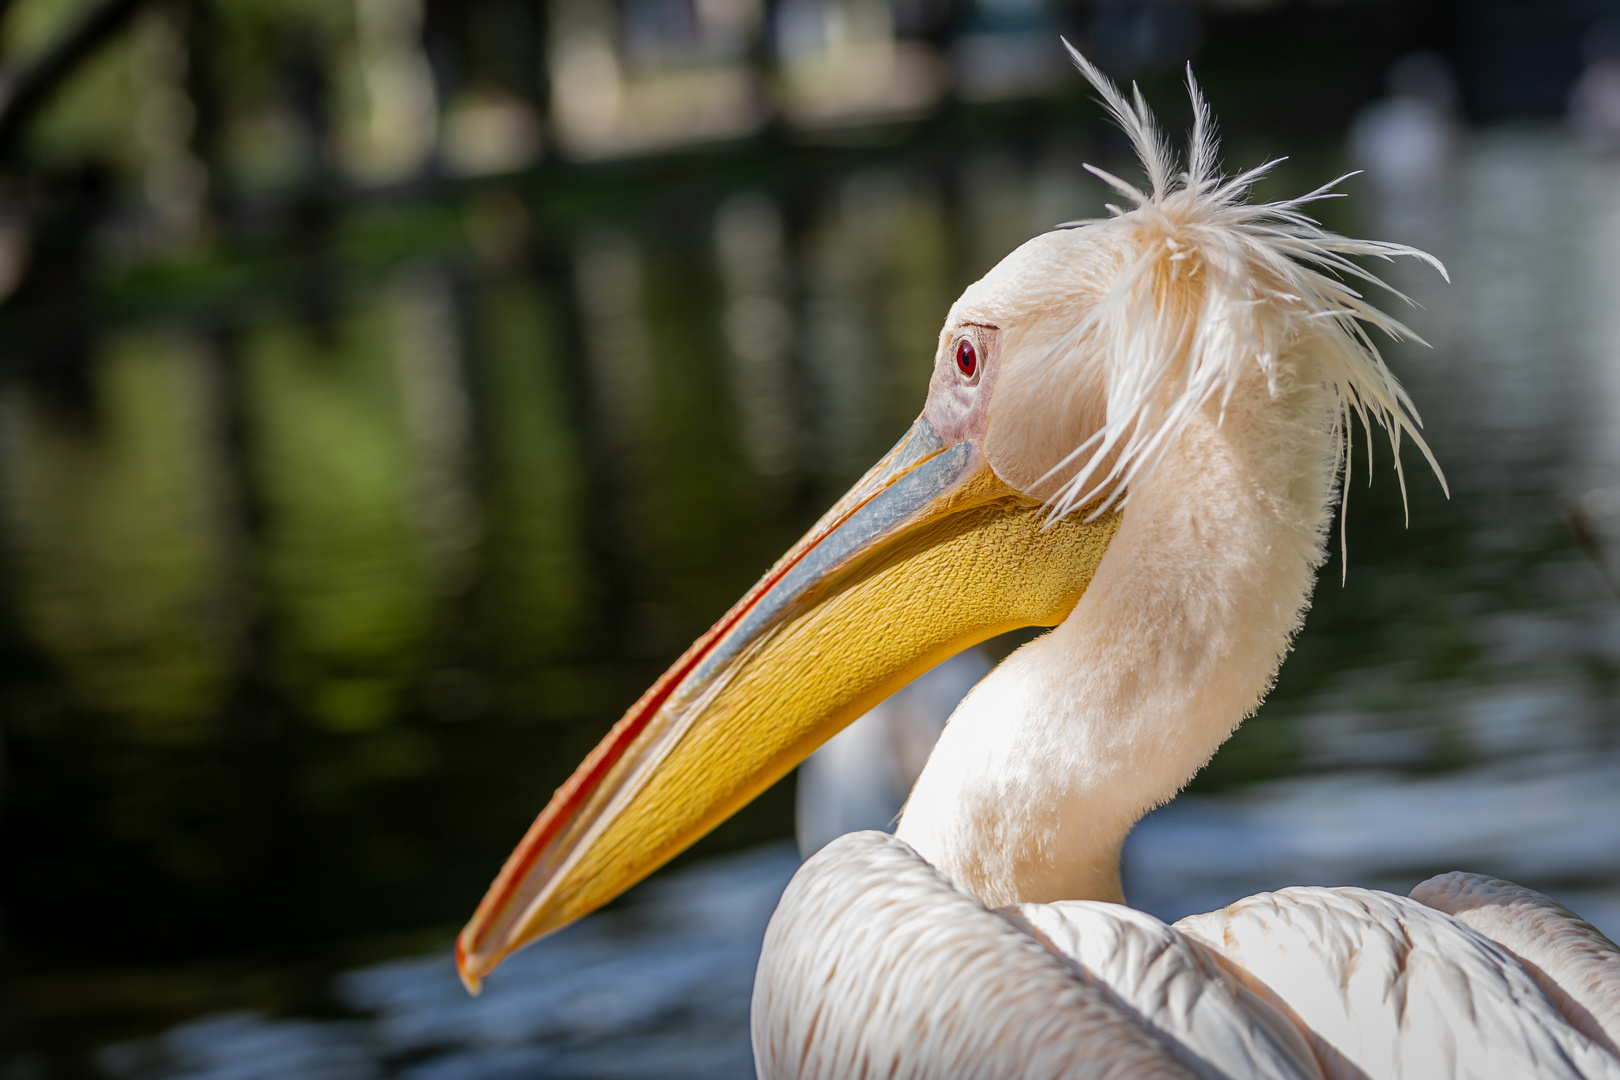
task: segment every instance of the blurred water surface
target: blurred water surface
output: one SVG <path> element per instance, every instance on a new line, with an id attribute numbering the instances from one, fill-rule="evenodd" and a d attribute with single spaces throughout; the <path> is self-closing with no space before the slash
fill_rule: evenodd
<path id="1" fill-rule="evenodd" d="M 11 382 L 0 393 L 8 814 L 3 827 L 13 1018 L 30 1044 L 55 1051 L 112 1043 L 95 1067 L 106 1075 L 747 1076 L 745 1000 L 760 933 L 794 858 L 777 848 L 688 871 L 515 961 L 477 1002 L 462 997 L 442 949 L 534 812 L 613 719 L 901 431 L 920 407 L 939 323 L 959 288 L 1036 230 L 1101 211 L 1103 190 L 1080 170 L 1080 147 L 1119 170 L 1115 144 L 1056 132 L 1027 146 L 984 145 L 927 165 L 875 148 L 802 188 L 741 155 L 723 175 L 674 168 L 657 198 L 616 198 L 607 172 L 589 213 L 496 181 L 444 199 L 353 214 L 337 236 L 346 271 L 322 292 L 246 291 L 224 318 L 192 303 L 196 281 L 152 271 L 121 286 L 130 312 L 97 335 L 84 393 Z M 1335 553 L 1274 695 L 1178 802 L 1148 819 L 1127 848 L 1127 891 L 1148 909 L 1172 917 L 1282 883 L 1367 883 L 1399 888 L 1453 867 L 1509 876 L 1562 897 L 1613 933 L 1620 920 L 1620 546 L 1620 169 L 1553 125 L 1461 132 L 1421 185 L 1350 182 L 1352 202 L 1323 207 L 1336 227 L 1420 245 L 1447 262 L 1453 284 L 1412 262 L 1386 270 L 1419 304 L 1409 321 L 1434 347 L 1391 350 L 1452 488 L 1448 502 L 1417 454 L 1405 455 L 1410 525 L 1385 450 L 1359 461 L 1345 530 L 1349 567 Z M 793 792 L 783 784 L 699 847 L 693 860 L 791 834 Z M 1320 143 L 1281 169 L 1266 194 L 1296 194 L 1336 174 L 1340 148 Z M 1228 157 L 1247 166 L 1264 152 L 1238 142 Z"/>
<path id="2" fill-rule="evenodd" d="M 921 404 L 939 323 L 960 286 L 1033 231 L 1098 208 L 1095 190 L 1057 137 L 1027 153 L 991 148 L 938 164 L 893 149 L 796 151 L 819 172 L 797 172 L 747 147 L 713 157 L 465 186 L 438 196 L 357 204 L 332 223 L 315 265 L 250 251 L 207 265 L 136 264 L 106 283 L 82 365 L 55 361 L 0 388 L 0 500 L 6 749 L 5 910 L 13 933 L 12 1012 L 22 1043 L 79 1062 L 86 1047 L 230 1005 L 276 1011 L 330 1009 L 329 977 L 356 962 L 413 953 L 448 940 L 533 814 L 624 708 L 907 426 Z M 792 784 L 773 791 L 699 847 L 697 857 L 792 834 Z M 8 325 L 57 343 L 61 309 L 17 306 Z"/>

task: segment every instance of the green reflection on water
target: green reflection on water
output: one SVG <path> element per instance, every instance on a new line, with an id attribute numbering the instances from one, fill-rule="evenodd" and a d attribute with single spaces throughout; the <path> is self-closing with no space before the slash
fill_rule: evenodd
<path id="1" fill-rule="evenodd" d="M 557 365 L 568 362 L 553 305 L 532 280 L 520 279 L 489 284 L 476 300 L 475 314 L 484 336 L 480 376 L 485 462 L 483 571 L 488 585 L 479 591 L 477 615 L 486 662 L 498 672 L 506 709 L 547 718 L 578 718 L 602 707 L 581 680 L 569 678 L 566 661 L 580 656 L 575 638 L 585 627 L 594 592 L 584 546 L 586 478 Z M 481 689 L 462 674 L 439 679 L 436 706 L 444 716 L 463 719 L 479 712 Z"/>
<path id="2" fill-rule="evenodd" d="M 236 642 L 227 600 L 223 534 L 206 374 L 198 349 L 181 330 L 149 330 L 112 335 L 105 342 L 94 374 L 97 408 L 93 417 L 66 414 L 16 390 L 7 397 L 5 461 L 9 528 L 20 614 L 37 646 L 60 670 L 61 706 L 115 720 L 127 737 L 162 745 L 205 739 L 222 694 Z M 25 710 L 10 717 L 39 736 L 61 736 L 58 718 Z"/>
<path id="3" fill-rule="evenodd" d="M 373 299 L 319 330 L 287 320 L 272 320 L 250 332 L 245 348 L 256 469 L 268 509 L 263 548 L 267 603 L 277 626 L 275 663 L 281 681 L 304 702 L 313 719 L 337 731 L 374 731 L 389 721 L 402 685 L 418 661 L 433 615 L 429 560 L 410 519 L 411 442 L 402 417 L 400 385 L 390 348 L 389 310 L 385 299 Z"/>

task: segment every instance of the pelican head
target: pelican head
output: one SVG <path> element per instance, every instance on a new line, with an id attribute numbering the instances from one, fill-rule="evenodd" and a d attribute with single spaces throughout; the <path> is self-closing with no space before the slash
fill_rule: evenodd
<path id="1" fill-rule="evenodd" d="M 909 432 L 646 692 L 552 798 L 499 874 L 458 943 L 458 965 L 472 989 L 511 951 L 594 910 L 659 867 L 794 767 L 840 728 L 949 655 L 1015 627 L 1056 626 L 991 673 L 958 709 L 913 793 L 898 833 L 941 871 L 991 904 L 1070 898 L 1118 899 L 1118 844 L 1142 811 L 1171 796 L 1260 701 L 1297 627 L 1319 564 L 1352 420 L 1420 441 L 1410 403 L 1373 348 L 1366 326 L 1399 337 L 1408 333 L 1347 283 L 1374 280 L 1353 258 L 1419 254 L 1399 246 L 1328 234 L 1303 209 L 1327 190 L 1274 204 L 1245 201 L 1267 165 L 1229 179 L 1218 175 L 1207 112 L 1188 74 L 1197 117 L 1184 170 L 1178 170 L 1139 94 L 1130 101 L 1077 53 L 1074 59 L 1136 146 L 1149 176 L 1146 191 L 1094 169 L 1129 205 L 1036 237 L 1012 253 L 953 304 L 938 340 L 927 402 Z"/>

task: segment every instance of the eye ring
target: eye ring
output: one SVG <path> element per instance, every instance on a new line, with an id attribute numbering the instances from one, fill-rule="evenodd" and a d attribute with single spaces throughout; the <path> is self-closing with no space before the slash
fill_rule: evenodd
<path id="1" fill-rule="evenodd" d="M 958 341 L 955 351 L 955 363 L 963 378 L 967 380 L 972 380 L 977 376 L 979 369 L 979 360 L 976 347 L 970 337 L 963 337 Z"/>

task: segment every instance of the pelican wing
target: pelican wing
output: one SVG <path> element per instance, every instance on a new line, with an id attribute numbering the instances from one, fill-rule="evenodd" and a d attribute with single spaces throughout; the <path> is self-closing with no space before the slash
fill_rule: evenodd
<path id="1" fill-rule="evenodd" d="M 1141 1021 L 1220 1075 L 1261 1080 L 1304 1078 L 1319 1080 L 1326 1076 L 1311 1034 L 1284 1003 L 1259 986 L 1251 986 L 1213 951 L 1181 934 L 1150 915 L 1118 904 L 1094 901 L 1066 901 L 1002 909 L 1056 953 L 1074 960 L 1085 978 L 1109 988 Z"/>
<path id="2" fill-rule="evenodd" d="M 1520 885 L 1476 874 L 1456 872 L 1433 877 L 1414 888 L 1410 896 L 1427 906 L 1446 913 L 1514 955 L 1572 1025 L 1614 1055 L 1620 1056 L 1620 949 L 1594 927 L 1554 901 Z"/>
<path id="3" fill-rule="evenodd" d="M 1414 1078 L 1620 1078 L 1620 1061 L 1572 1025 L 1517 959 L 1503 947 L 1450 916 L 1407 898 L 1365 889 L 1298 887 L 1249 897 L 1222 910 L 1180 920 L 1175 928 L 1219 953 L 1286 1000 L 1301 1020 L 1368 1078 Z"/>
<path id="4" fill-rule="evenodd" d="M 939 874 L 904 842 L 878 832 L 841 836 L 807 861 L 788 887 L 768 929 L 753 993 L 753 1040 L 760 1077 L 832 1080 L 853 1076 L 1015 1078 L 1165 1078 L 1318 1080 L 1323 1074 L 1287 1019 L 1235 984 L 1205 952 L 1150 918 L 1114 904 L 1066 904 L 1050 915 L 1035 906 L 994 912 Z M 1141 993 L 1119 992 L 1075 957 L 1109 952 L 1111 943 L 1122 948 L 1111 974 Z"/>

